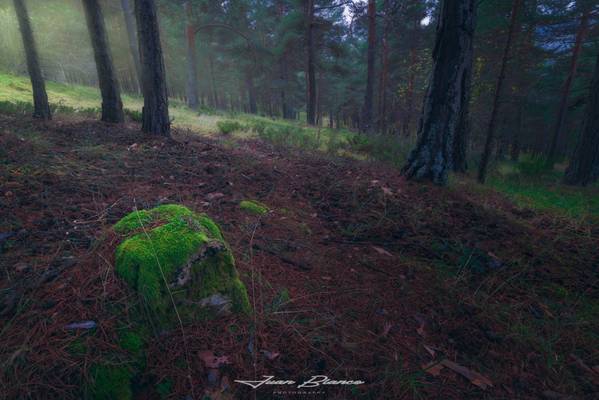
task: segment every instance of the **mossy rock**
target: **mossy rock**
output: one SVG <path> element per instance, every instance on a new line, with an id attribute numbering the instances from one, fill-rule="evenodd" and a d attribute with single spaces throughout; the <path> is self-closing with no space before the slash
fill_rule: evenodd
<path id="1" fill-rule="evenodd" d="M 265 205 L 264 204 L 254 200 L 245 200 L 240 202 L 239 207 L 243 210 L 253 214 L 260 215 L 266 214 L 269 210 L 269 208 Z"/>
<path id="2" fill-rule="evenodd" d="M 216 305 L 223 309 L 246 314 L 251 312 L 246 288 L 239 278 L 231 251 L 224 239 L 218 225 L 205 215 L 196 214 L 187 208 L 179 205 L 170 204 L 161 206 L 148 210 L 135 211 L 123 218 L 114 226 L 114 230 L 125 238 L 116 250 L 116 273 L 136 290 L 145 304 L 144 310 L 149 310 L 152 318 L 162 326 L 168 326 L 179 320 L 173 306 L 174 301 L 179 315 L 184 322 L 193 322 L 215 314 L 212 306 Z"/>

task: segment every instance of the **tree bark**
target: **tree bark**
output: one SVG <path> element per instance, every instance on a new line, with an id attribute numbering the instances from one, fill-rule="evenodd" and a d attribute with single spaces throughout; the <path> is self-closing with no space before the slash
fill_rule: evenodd
<path id="1" fill-rule="evenodd" d="M 135 24 L 135 18 L 133 10 L 131 6 L 130 0 L 121 0 L 121 4 L 123 11 L 124 19 L 128 37 L 128 42 L 131 58 L 133 62 L 135 77 L 138 88 L 138 91 L 141 91 L 141 69 L 137 35 Z"/>
<path id="2" fill-rule="evenodd" d="M 485 183 L 489 160 L 491 156 L 495 139 L 495 134 L 496 122 L 503 83 L 504 83 L 509 55 L 512 43 L 515 35 L 517 18 L 522 0 L 513 0 L 508 34 L 502 57 L 499 75 L 497 81 L 494 96 L 492 109 L 487 131 L 485 146 L 479 167 L 478 176 L 479 183 Z"/>
<path id="3" fill-rule="evenodd" d="M 253 114 L 257 114 L 257 107 L 255 89 L 253 77 L 252 67 L 250 65 L 245 73 L 245 80 L 247 95 L 248 103 L 248 107 L 249 113 Z"/>
<path id="4" fill-rule="evenodd" d="M 418 131 L 418 142 L 416 147 L 411 153 L 402 173 L 409 179 L 428 180 L 440 185 L 446 184 L 448 171 L 453 166 L 454 139 L 461 120 L 462 110 L 468 98 L 467 85 L 469 71 L 472 67 L 473 43 L 475 20 L 475 0 L 444 0 L 438 24 L 435 44 L 433 52 L 433 70 L 425 99 Z"/>
<path id="5" fill-rule="evenodd" d="M 122 123 L 124 120 L 124 116 L 119 84 L 116 75 L 108 41 L 103 15 L 98 0 L 83 0 L 83 4 L 89 33 L 93 49 L 99 83 L 102 99 L 102 111 L 101 120 L 105 122 L 116 123 Z"/>
<path id="6" fill-rule="evenodd" d="M 147 133 L 151 133 L 170 137 L 170 124 L 168 108 L 168 96 L 164 61 L 161 46 L 157 12 L 155 0 L 135 0 L 135 13 L 137 21 L 140 55 L 142 70 L 142 88 L 144 99 L 144 105 L 142 113 L 142 130 Z"/>
<path id="7" fill-rule="evenodd" d="M 590 89 L 585 118 L 583 125 L 582 134 L 575 152 L 565 173 L 564 182 L 568 184 L 585 186 L 594 182 L 599 178 L 599 55 L 598 55 L 595 67 L 593 80 Z"/>
<path id="8" fill-rule="evenodd" d="M 547 156 L 547 168 L 553 168 L 557 154 L 557 148 L 563 128 L 567 106 L 568 99 L 572 84 L 576 73 L 579 57 L 583 43 L 589 28 L 589 19 L 591 12 L 591 7 L 583 12 L 576 36 L 575 43 L 572 54 L 569 71 L 566 80 L 563 85 L 562 92 L 557 112 L 557 116 L 550 145 Z"/>
<path id="9" fill-rule="evenodd" d="M 381 67 L 378 92 L 379 92 L 379 103 L 377 115 L 377 121 L 378 131 L 382 134 L 386 134 L 387 130 L 387 96 L 388 92 L 387 88 L 389 75 L 388 71 L 389 69 L 389 46 L 388 42 L 389 20 L 389 7 L 388 0 L 385 0 L 383 4 L 384 12 L 385 13 L 381 43 Z"/>
<path id="10" fill-rule="evenodd" d="M 186 87 L 187 101 L 188 106 L 193 109 L 197 109 L 199 104 L 198 97 L 197 66 L 197 61 L 195 49 L 195 30 L 193 20 L 192 1 L 185 1 L 184 6 L 186 17 L 186 27 L 185 31 L 187 56 L 187 83 Z"/>
<path id="11" fill-rule="evenodd" d="M 373 129 L 373 97 L 374 93 L 375 71 L 376 45 L 376 0 L 368 0 L 368 39 L 367 62 L 367 82 L 364 100 L 361 123 L 361 131 L 364 133 L 372 133 Z"/>
<path id="12" fill-rule="evenodd" d="M 521 145 L 520 144 L 522 132 L 523 116 L 523 110 L 525 102 L 525 99 L 520 99 L 518 106 L 517 115 L 517 126 L 514 131 L 512 139 L 510 155 L 511 161 L 516 162 L 519 160 L 520 153 L 521 149 Z"/>
<path id="13" fill-rule="evenodd" d="M 305 9 L 306 19 L 306 48 L 307 54 L 306 77 L 306 104 L 307 123 L 311 125 L 316 125 L 316 87 L 315 64 L 314 23 L 314 0 L 307 0 Z"/>
<path id="14" fill-rule="evenodd" d="M 416 74 L 416 49 L 414 43 L 410 49 L 410 60 L 409 75 L 406 94 L 406 112 L 404 120 L 402 122 L 402 131 L 404 136 L 408 136 L 410 132 L 410 126 L 412 117 L 413 109 L 414 86 Z"/>
<path id="15" fill-rule="evenodd" d="M 26 58 L 28 72 L 31 80 L 34 106 L 33 117 L 46 120 L 51 120 L 51 112 L 46 91 L 44 78 L 42 74 L 35 42 L 27 9 L 23 0 L 14 0 L 14 5 L 22 37 Z"/>

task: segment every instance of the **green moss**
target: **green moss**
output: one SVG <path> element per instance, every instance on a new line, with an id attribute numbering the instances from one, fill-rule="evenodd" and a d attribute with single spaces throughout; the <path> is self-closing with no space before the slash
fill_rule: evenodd
<path id="1" fill-rule="evenodd" d="M 158 393 L 161 399 L 164 399 L 168 397 L 171 393 L 173 389 L 173 383 L 171 379 L 165 379 L 165 380 L 161 382 L 156 385 L 156 390 Z"/>
<path id="2" fill-rule="evenodd" d="M 243 200 L 245 201 L 241 201 L 239 206 L 241 209 L 253 214 L 260 215 L 266 214 L 269 210 L 269 208 L 265 205 L 264 204 L 254 200 Z"/>
<path id="3" fill-rule="evenodd" d="M 174 204 L 169 204 L 165 205 L 162 205 L 150 210 L 136 210 L 123 218 L 112 227 L 117 233 L 124 234 L 128 234 L 146 227 L 156 221 L 163 220 L 167 221 L 184 217 L 191 217 L 193 214 L 188 208 Z"/>
<path id="4" fill-rule="evenodd" d="M 92 399 L 97 400 L 128 400 L 132 399 L 131 381 L 133 377 L 133 372 L 128 368 L 124 366 L 96 365 L 91 369 L 92 381 L 90 389 Z"/>
<path id="5" fill-rule="evenodd" d="M 217 225 L 205 215 L 198 215 L 183 206 L 175 205 L 163 205 L 150 210 L 135 211 L 125 217 L 115 225 L 114 229 L 128 237 L 118 246 L 116 253 L 116 273 L 139 293 L 149 309 L 157 318 L 159 322 L 168 324 L 174 320 L 172 300 L 174 300 L 180 315 L 185 319 L 195 320 L 204 316 L 205 312 L 195 303 L 215 293 L 219 293 L 231 298 L 234 311 L 249 313 L 250 309 L 246 288 L 239 279 L 232 254 Z M 148 226 L 141 233 L 139 229 L 143 226 Z"/>
<path id="6" fill-rule="evenodd" d="M 128 351 L 135 356 L 139 356 L 143 354 L 143 348 L 146 342 L 147 334 L 130 330 L 126 330 L 119 333 L 119 344 L 121 348 Z"/>

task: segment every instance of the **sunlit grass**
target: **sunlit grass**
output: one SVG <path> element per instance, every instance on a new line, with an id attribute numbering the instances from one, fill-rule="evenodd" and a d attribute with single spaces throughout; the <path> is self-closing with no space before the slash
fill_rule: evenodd
<path id="1" fill-rule="evenodd" d="M 410 150 L 414 145 L 414 139 L 396 136 L 362 136 L 346 129 L 331 129 L 324 127 L 313 127 L 297 120 L 291 121 L 241 113 L 213 112 L 198 112 L 190 109 L 180 100 L 170 99 L 169 113 L 175 127 L 188 129 L 205 136 L 220 136 L 218 121 L 235 121 L 239 127 L 226 135 L 226 141 L 233 141 L 256 138 L 281 146 L 318 151 L 329 154 L 363 160 L 377 160 L 399 167 L 404 163 Z M 597 185 L 588 188 L 570 187 L 560 183 L 563 172 L 559 170 L 548 172 L 537 168 L 543 161 L 524 156 L 520 163 L 506 162 L 499 164 L 489 180 L 490 187 L 506 194 L 518 205 L 539 210 L 557 212 L 571 217 L 584 218 L 588 216 L 599 217 L 599 189 Z M 93 87 L 46 82 L 50 104 L 60 112 L 100 112 L 100 90 Z M 0 103 L 31 104 L 32 98 L 29 78 L 0 73 Z M 123 98 L 124 107 L 129 110 L 141 112 L 143 101 L 142 97 L 125 94 Z"/>
<path id="2" fill-rule="evenodd" d="M 498 166 L 495 173 L 489 178 L 489 184 L 496 189 L 506 194 L 518 205 L 538 210 L 555 212 L 576 218 L 599 217 L 599 188 L 596 184 L 585 188 L 565 185 L 561 182 L 563 175 L 563 166 L 557 166 L 556 170 L 543 172 L 527 173 L 526 165 L 523 169 L 518 163 L 510 163 L 506 162 Z M 524 160 L 525 165 L 531 161 Z"/>

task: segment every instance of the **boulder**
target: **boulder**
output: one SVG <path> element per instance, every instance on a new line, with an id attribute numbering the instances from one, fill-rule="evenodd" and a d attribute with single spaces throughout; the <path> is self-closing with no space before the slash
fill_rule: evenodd
<path id="1" fill-rule="evenodd" d="M 228 312 L 249 314 L 251 310 L 246 288 L 240 280 L 231 251 L 216 223 L 205 215 L 195 213 L 183 206 L 168 203 L 149 210 L 137 210 L 124 217 L 113 228 L 123 239 L 116 251 L 116 273 L 136 291 L 145 305 L 144 309 L 149 310 L 152 318 L 162 326 L 167 326 L 178 320 L 177 313 L 183 322 L 191 322 Z"/>

